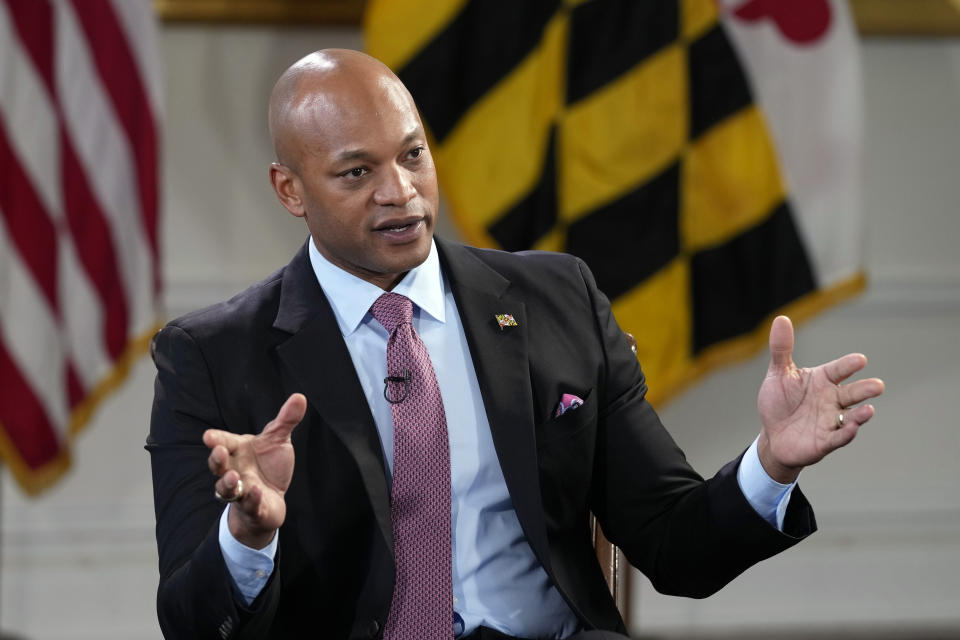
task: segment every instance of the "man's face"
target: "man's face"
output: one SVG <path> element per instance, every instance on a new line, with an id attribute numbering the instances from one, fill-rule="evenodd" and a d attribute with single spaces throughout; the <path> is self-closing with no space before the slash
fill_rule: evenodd
<path id="1" fill-rule="evenodd" d="M 422 263 L 429 254 L 438 208 L 438 192 L 435 169 L 420 120 L 410 97 L 395 79 L 382 78 L 369 86 L 345 84 L 342 93 L 317 95 L 302 103 L 294 121 L 298 123 L 295 144 L 298 158 L 295 162 L 293 183 L 301 199 L 302 213 L 293 212 L 304 217 L 317 248 L 329 261 L 350 273 L 386 289 L 392 288 L 408 270 Z"/>

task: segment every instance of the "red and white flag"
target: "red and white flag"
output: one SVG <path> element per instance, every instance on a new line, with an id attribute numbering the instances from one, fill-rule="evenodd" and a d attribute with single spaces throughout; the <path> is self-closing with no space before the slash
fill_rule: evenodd
<path id="1" fill-rule="evenodd" d="M 157 321 L 161 287 L 158 239 L 159 143 L 160 86 L 156 20 L 148 0 L 0 0 L 0 454 L 24 489 L 33 494 L 52 484 L 69 465 L 70 438 L 86 423 L 97 403 L 123 379 L 134 357 L 144 351 Z"/>

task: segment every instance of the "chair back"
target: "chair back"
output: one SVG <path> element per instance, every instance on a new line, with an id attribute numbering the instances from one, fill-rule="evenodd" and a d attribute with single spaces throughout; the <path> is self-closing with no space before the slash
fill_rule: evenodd
<path id="1" fill-rule="evenodd" d="M 629 627 L 629 617 L 630 567 L 622 552 L 606 538 L 594 515 L 590 514 L 589 520 L 591 535 L 597 558 L 617 607 L 625 623 Z M 637 354 L 636 340 L 632 334 L 624 332 L 634 354 Z"/>
<path id="2" fill-rule="evenodd" d="M 591 513 L 589 521 L 592 538 L 597 558 L 611 594 L 625 623 L 629 627 L 628 613 L 629 601 L 629 575 L 630 567 L 622 552 L 605 537 L 600 526 L 595 517 Z"/>

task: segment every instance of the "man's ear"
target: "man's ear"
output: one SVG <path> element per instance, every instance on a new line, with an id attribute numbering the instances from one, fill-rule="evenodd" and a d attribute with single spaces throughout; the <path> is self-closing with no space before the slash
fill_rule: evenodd
<path id="1" fill-rule="evenodd" d="M 275 192 L 282 205 L 293 215 L 297 217 L 304 217 L 306 212 L 302 196 L 302 186 L 296 174 L 290 168 L 275 162 L 270 164 L 269 176 Z"/>

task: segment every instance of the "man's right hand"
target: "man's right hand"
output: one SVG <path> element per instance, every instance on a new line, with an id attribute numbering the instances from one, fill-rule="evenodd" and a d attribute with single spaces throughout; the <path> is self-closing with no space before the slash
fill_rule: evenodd
<path id="1" fill-rule="evenodd" d="M 296 392 L 290 396 L 279 411 L 275 419 L 268 423 L 259 435 L 240 435 L 221 430 L 209 429 L 203 433 L 203 443 L 211 449 L 208 461 L 209 469 L 219 477 L 216 483 L 216 492 L 226 500 L 237 498 L 231 507 L 228 519 L 230 532 L 236 540 L 251 548 L 260 549 L 268 545 L 285 518 L 286 510 L 284 495 L 290 483 L 294 467 L 294 452 L 291 440 L 291 432 L 303 418 L 306 410 L 306 397 Z M 238 486 L 242 479 L 242 494 L 238 496 Z"/>

